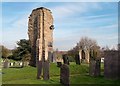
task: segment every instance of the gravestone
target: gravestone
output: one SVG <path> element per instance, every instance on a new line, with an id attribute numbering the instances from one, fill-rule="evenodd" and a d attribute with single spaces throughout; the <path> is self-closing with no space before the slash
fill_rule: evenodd
<path id="1" fill-rule="evenodd" d="M 90 59 L 89 68 L 89 75 L 92 76 L 96 76 L 94 77 L 100 76 L 100 66 L 101 60 L 99 59 L 94 60 L 96 59 Z"/>
<path id="2" fill-rule="evenodd" d="M 118 51 L 105 51 L 104 54 L 105 52 L 104 63 L 104 77 L 108 79 L 120 79 L 120 61 L 119 63 L 120 59 Z"/>
<path id="3" fill-rule="evenodd" d="M 49 63 L 50 62 L 47 61 L 43 62 L 43 78 L 44 80 L 48 80 L 49 78 Z"/>
<path id="4" fill-rule="evenodd" d="M 57 62 L 57 67 L 61 67 L 62 66 L 62 62 Z"/>
<path id="5" fill-rule="evenodd" d="M 69 86 L 69 75 L 70 71 L 69 73 L 69 68 L 67 64 L 63 64 L 60 68 L 60 83 L 66 86 Z"/>
<path id="6" fill-rule="evenodd" d="M 57 62 L 56 61 L 56 52 L 53 52 L 53 63 Z"/>
<path id="7" fill-rule="evenodd" d="M 53 62 L 53 53 L 49 52 L 48 53 L 48 58 L 50 62 Z"/>
<path id="8" fill-rule="evenodd" d="M 43 61 L 37 61 L 37 79 L 41 79 L 42 69 L 43 66 L 41 65 L 43 65 L 42 62 Z"/>
<path id="9" fill-rule="evenodd" d="M 89 67 L 89 75 L 92 76 L 96 76 L 94 77 L 100 76 L 100 70 L 101 58 L 98 57 L 97 51 L 93 50 L 90 50 L 90 58 L 89 62 L 90 60 Z"/>
<path id="10" fill-rule="evenodd" d="M 68 64 L 69 66 L 69 60 L 67 54 L 63 54 L 62 57 L 63 58 L 63 62 L 64 64 Z"/>
<path id="11" fill-rule="evenodd" d="M 9 67 L 9 63 L 7 59 L 5 59 L 3 66 L 4 68 L 8 68 Z"/>
<path id="12" fill-rule="evenodd" d="M 76 54 L 75 57 L 76 64 L 80 65 L 80 58 L 78 54 Z"/>

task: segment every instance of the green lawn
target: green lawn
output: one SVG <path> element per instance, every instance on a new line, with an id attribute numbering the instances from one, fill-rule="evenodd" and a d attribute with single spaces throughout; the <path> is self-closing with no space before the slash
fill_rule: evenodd
<path id="1" fill-rule="evenodd" d="M 56 67 L 56 64 L 55 63 L 51 63 L 50 68 L 50 80 L 45 81 L 43 80 L 37 80 L 36 77 L 36 68 L 28 66 L 29 67 L 19 68 L 13 68 L 3 69 L 2 83 L 5 84 L 60 84 L 59 81 L 60 75 L 59 77 L 60 73 L 60 68 Z M 70 84 L 120 84 L 120 81 L 118 80 L 108 80 L 103 77 L 104 76 L 96 77 L 92 77 L 88 75 L 88 66 L 87 64 L 77 65 L 74 63 L 70 63 Z"/>

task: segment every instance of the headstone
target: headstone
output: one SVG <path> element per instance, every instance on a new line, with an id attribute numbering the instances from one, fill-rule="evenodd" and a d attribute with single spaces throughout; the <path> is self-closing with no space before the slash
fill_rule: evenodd
<path id="1" fill-rule="evenodd" d="M 42 69 L 43 65 L 42 67 L 42 61 L 37 61 L 37 79 L 41 79 Z"/>
<path id="2" fill-rule="evenodd" d="M 56 61 L 56 54 L 57 53 L 53 52 L 53 63 L 57 62 Z"/>
<path id="3" fill-rule="evenodd" d="M 118 55 L 119 57 L 118 57 L 118 78 L 120 79 L 120 46 L 119 46 Z M 119 44 L 120 45 L 120 44 Z"/>
<path id="4" fill-rule="evenodd" d="M 100 76 L 100 66 L 101 60 L 99 59 L 94 60 L 96 59 L 90 59 L 89 68 L 89 75 L 92 76 L 96 76 L 94 77 Z"/>
<path id="5" fill-rule="evenodd" d="M 57 67 L 61 67 L 62 63 L 63 62 L 57 62 Z"/>
<path id="6" fill-rule="evenodd" d="M 43 79 L 45 80 L 49 80 L 49 63 L 50 62 L 46 61 L 44 62 L 43 63 Z"/>
<path id="7" fill-rule="evenodd" d="M 69 86 L 69 68 L 67 64 L 63 64 L 60 68 L 60 83 L 61 83 L 66 86 Z"/>
<path id="8" fill-rule="evenodd" d="M 9 66 L 9 63 L 7 59 L 4 61 L 3 67 L 6 68 L 10 67 Z"/>
<path id="9" fill-rule="evenodd" d="M 66 64 L 70 65 L 69 64 L 69 60 L 67 55 L 65 54 L 62 55 L 63 59 L 63 63 Z"/>
<path id="10" fill-rule="evenodd" d="M 48 53 L 48 58 L 50 62 L 53 62 L 53 53 L 49 52 Z"/>
<path id="11" fill-rule="evenodd" d="M 27 61 L 23 62 L 22 61 L 22 65 L 27 66 L 29 65 L 29 62 Z"/>
<path id="12" fill-rule="evenodd" d="M 107 52 L 103 52 L 105 53 L 104 64 L 104 74 L 105 78 L 110 79 L 120 79 L 120 75 L 119 77 L 120 73 L 120 69 L 119 71 L 120 65 L 120 61 L 119 63 L 120 59 L 119 61 L 120 57 L 118 57 L 118 51 L 105 51 Z"/>
<path id="13" fill-rule="evenodd" d="M 78 54 L 76 54 L 75 57 L 76 64 L 79 64 L 80 66 L 80 58 Z"/>

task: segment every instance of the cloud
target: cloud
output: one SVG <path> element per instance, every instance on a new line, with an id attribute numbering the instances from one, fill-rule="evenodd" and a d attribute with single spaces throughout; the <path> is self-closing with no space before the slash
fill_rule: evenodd
<path id="1" fill-rule="evenodd" d="M 54 7 L 51 7 L 51 9 L 53 13 L 54 18 L 59 21 L 59 20 L 70 17 L 71 16 L 75 14 L 80 14 L 80 15 L 86 12 L 91 11 L 91 9 L 101 9 L 101 8 L 98 4 L 98 3 L 93 2 L 95 3 L 88 3 L 90 4 L 83 2 L 79 3 L 75 2 L 71 3 L 62 3 L 64 4 L 60 3 L 62 4 Z"/>
<path id="2" fill-rule="evenodd" d="M 74 45 L 79 41 L 81 37 L 86 36 L 93 38 L 97 40 L 100 46 L 110 45 L 117 44 L 117 37 L 118 39 L 116 32 L 117 34 L 118 29 L 117 24 L 117 14 L 115 13 L 110 14 L 108 13 L 101 14 L 85 15 L 83 14 L 86 14 L 96 10 L 103 10 L 103 7 L 98 3 L 79 3 L 75 4 L 71 3 L 73 4 L 65 4 L 56 7 L 52 9 L 53 13 L 54 13 L 56 30 L 54 32 L 54 37 L 55 35 L 54 42 L 56 48 L 57 46 L 62 50 L 67 50 L 73 47 L 72 45 Z M 80 15 L 77 15 L 78 14 Z M 78 16 L 75 16 L 76 15 Z"/>
<path id="3" fill-rule="evenodd" d="M 27 28 L 28 30 L 27 23 L 28 25 L 27 20 L 28 22 L 27 17 L 28 16 L 22 16 L 22 17 L 17 19 L 16 21 L 16 19 L 13 21 L 11 22 L 10 20 L 11 26 L 10 27 L 8 26 L 3 28 L 3 33 L 2 34 L 3 38 L 2 41 L 5 46 L 11 49 L 13 49 L 15 47 L 15 43 L 21 39 L 27 39 L 28 38 L 27 35 Z"/>
<path id="4" fill-rule="evenodd" d="M 96 40 L 100 46 L 105 47 L 103 46 L 110 45 L 108 46 L 114 45 L 118 43 L 118 37 L 117 30 L 118 32 L 117 24 L 114 24 L 110 25 L 102 26 L 96 29 L 95 27 L 89 27 L 88 25 L 88 28 L 74 28 L 74 30 L 66 30 L 68 29 L 63 30 L 59 29 L 56 31 L 55 30 L 54 37 L 54 44 L 55 48 L 59 48 L 61 50 L 68 50 L 75 46 L 75 44 L 79 41 L 81 37 L 88 36 L 90 38 L 92 38 Z"/>
<path id="5" fill-rule="evenodd" d="M 17 15 L 14 19 L 13 17 L 8 19 L 6 17 L 5 20 L 6 24 L 10 24 L 9 25 L 5 27 L 3 35 L 4 40 L 3 41 L 4 44 L 9 48 L 14 48 L 16 40 L 17 41 L 23 38 L 28 38 L 27 35 L 28 26 L 27 28 L 28 21 L 28 17 L 32 10 L 37 7 L 41 6 L 45 6 L 51 9 L 55 20 L 54 41 L 54 46 L 55 48 L 59 48 L 59 50 L 68 50 L 73 47 L 74 47 L 77 42 L 79 41 L 82 36 L 87 36 L 91 38 L 95 38 L 99 43 L 101 45 L 107 44 L 108 40 L 109 41 L 109 45 L 113 45 L 114 44 L 113 42 L 117 43 L 116 42 L 117 38 L 116 34 L 117 32 L 117 24 L 116 19 L 117 21 L 116 13 L 110 14 L 102 14 L 84 15 L 90 13 L 97 10 L 103 10 L 103 7 L 98 3 L 71 3 L 67 2 L 69 3 L 60 3 L 57 5 L 53 5 L 53 3 L 34 3 L 28 7 L 27 11 L 22 15 Z M 47 4 L 51 4 L 50 6 Z M 11 21 L 6 21 L 9 20 Z"/>

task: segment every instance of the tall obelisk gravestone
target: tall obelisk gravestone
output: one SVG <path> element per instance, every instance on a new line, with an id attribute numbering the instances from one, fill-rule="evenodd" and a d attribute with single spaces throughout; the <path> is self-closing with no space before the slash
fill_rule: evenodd
<path id="1" fill-rule="evenodd" d="M 31 46 L 31 53 L 32 57 L 30 63 L 30 65 L 35 66 L 37 66 L 37 77 L 38 79 L 41 78 L 42 71 L 43 69 L 43 78 L 44 80 L 48 80 L 49 78 L 49 59 L 52 57 L 50 57 L 53 51 L 53 28 L 54 30 L 53 22 L 53 18 L 51 14 L 51 11 L 50 10 L 43 7 L 39 7 L 41 8 L 34 9 L 29 17 L 28 29 L 28 33 Z"/>

